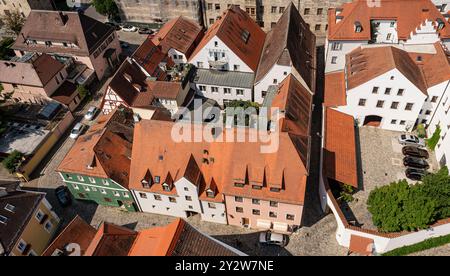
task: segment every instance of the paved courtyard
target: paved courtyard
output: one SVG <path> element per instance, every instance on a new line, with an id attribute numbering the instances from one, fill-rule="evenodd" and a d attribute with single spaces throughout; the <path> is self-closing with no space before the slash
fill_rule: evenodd
<path id="1" fill-rule="evenodd" d="M 395 181 L 406 179 L 405 171 L 406 169 L 403 163 L 402 147 L 397 140 L 401 132 L 390 131 L 372 127 L 361 127 L 358 134 L 359 138 L 361 173 L 360 173 L 362 181 L 361 191 L 357 192 L 355 196 L 355 201 L 349 204 L 352 214 L 347 209 L 346 212 L 350 218 L 353 214 L 356 219 L 364 228 L 376 230 L 376 228 L 373 224 L 370 214 L 367 210 L 366 203 L 370 192 L 377 187 L 383 186 Z M 430 164 L 430 172 L 438 169 L 438 164 L 433 153 L 430 153 L 430 158 L 428 161 Z M 414 181 L 407 180 L 412 184 Z"/>

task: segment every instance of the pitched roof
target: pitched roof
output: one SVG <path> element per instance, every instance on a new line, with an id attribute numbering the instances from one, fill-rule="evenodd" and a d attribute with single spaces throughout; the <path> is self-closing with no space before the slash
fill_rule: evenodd
<path id="1" fill-rule="evenodd" d="M 416 29 L 427 20 L 435 22 L 439 19 L 445 22 L 445 26 L 439 33 L 441 38 L 450 38 L 450 25 L 447 21 L 430 0 L 380 0 L 378 5 L 368 5 L 366 0 L 355 0 L 351 3 L 347 3 L 338 8 L 333 8 L 328 11 L 328 20 L 329 24 L 328 35 L 328 40 L 365 40 L 367 41 L 371 39 L 371 20 L 382 19 L 393 19 L 397 20 L 397 30 L 399 39 L 403 40 L 407 40 Z M 355 30 L 355 21 L 362 25 L 362 31 L 358 33 Z M 336 23 L 336 17 L 342 18 L 340 22 Z"/>
<path id="2" fill-rule="evenodd" d="M 371 255 L 372 253 L 374 244 L 374 240 L 372 239 L 356 235 L 351 235 L 350 240 L 349 251 L 351 252 L 360 254 L 364 256 Z"/>
<path id="3" fill-rule="evenodd" d="M 168 53 L 162 51 L 161 47 L 155 45 L 149 36 L 139 47 L 135 52 L 132 57 L 149 75 L 159 80 L 166 80 L 168 74 L 162 70 L 159 66 L 162 63 L 166 63 L 168 67 L 172 67 L 175 64 L 171 58 L 166 54 Z"/>
<path id="4" fill-rule="evenodd" d="M 392 46 L 385 47 L 371 47 L 365 48 L 359 47 L 346 56 L 347 89 L 349 90 L 359 86 L 393 69 L 397 69 L 413 84 L 426 95 L 427 93 L 427 87 L 420 69 L 408 54 L 407 52 Z"/>
<path id="5" fill-rule="evenodd" d="M 97 232 L 86 250 L 84 256 L 127 256 L 138 234 L 137 232 L 124 227 L 115 225 L 110 223 L 105 222 L 98 228 Z"/>
<path id="6" fill-rule="evenodd" d="M 255 82 L 258 82 L 264 78 L 272 68 L 276 64 L 287 66 L 291 66 L 297 70 L 310 89 L 314 92 L 315 80 L 315 68 L 316 47 L 315 43 L 317 39 L 301 16 L 293 3 L 291 2 L 273 29 L 267 34 L 257 72 Z"/>
<path id="7" fill-rule="evenodd" d="M 337 181 L 358 188 L 357 160 L 356 159 L 356 142 L 354 118 L 351 116 L 335 110 L 331 108 L 326 108 L 325 117 L 325 133 L 324 156 L 324 169 L 326 176 Z"/>
<path id="8" fill-rule="evenodd" d="M 133 245 L 129 253 L 129 256 L 238 256 L 238 251 L 226 246 L 212 238 L 201 233 L 182 219 L 176 219 L 175 221 L 164 227 L 156 227 L 145 230 L 139 232 L 138 236 Z"/>
<path id="9" fill-rule="evenodd" d="M 20 190 L 16 190 L 7 193 L 6 195 L 0 197 L 0 215 L 6 217 L 7 219 L 6 223 L 0 223 L 0 248 L 3 247 L 5 252 L 8 254 L 12 249 L 18 240 L 25 228 L 28 224 L 40 202 L 45 198 L 45 194 Z M 7 211 L 5 208 L 9 204 L 14 206 L 14 212 Z"/>
<path id="10" fill-rule="evenodd" d="M 40 55 L 36 55 L 30 62 L 20 62 L 0 61 L 0 82 L 6 83 L 19 84 L 27 86 L 44 87 L 50 81 L 64 68 L 64 64 L 63 64 L 45 53 Z"/>
<path id="11" fill-rule="evenodd" d="M 205 46 L 210 40 L 216 36 L 224 43 L 245 63 L 255 72 L 256 72 L 259 62 L 266 34 L 250 16 L 236 5 L 231 5 L 217 21 L 210 27 L 192 55 L 191 54 L 191 59 L 197 55 Z M 248 38 L 247 42 L 242 38 L 246 36 L 248 31 Z"/>
<path id="12" fill-rule="evenodd" d="M 104 178 L 109 178 L 126 188 L 128 187 L 130 166 L 130 160 L 132 144 L 133 122 L 132 111 L 121 106 L 108 115 L 103 115 L 97 120 L 96 124 L 91 127 L 86 134 L 80 136 L 60 164 L 57 170 L 61 172 L 74 173 L 89 176 Z"/>
<path id="13" fill-rule="evenodd" d="M 47 248 L 43 253 L 42 256 L 51 256 L 56 253 L 54 252 L 61 251 L 63 255 L 67 255 L 71 253 L 66 251 L 66 246 L 70 244 L 76 244 L 80 246 L 80 256 L 83 256 L 96 233 L 96 229 L 87 223 L 80 217 L 77 215 L 62 231 L 53 241 Z"/>
<path id="14" fill-rule="evenodd" d="M 233 194 L 264 199 L 269 199 L 296 204 L 303 204 L 305 188 L 308 173 L 310 146 L 309 129 L 312 106 L 312 95 L 304 88 L 299 87 L 299 82 L 292 77 L 288 77 L 286 82 L 274 100 L 274 106 L 280 107 L 287 115 L 281 131 L 278 135 L 279 141 L 279 150 L 272 153 L 261 153 L 261 147 L 267 145 L 261 142 L 252 142 L 247 139 L 243 142 L 226 142 L 227 132 L 232 132 L 235 138 L 239 129 L 226 129 L 213 141 L 192 142 L 186 141 L 180 143 L 168 137 L 172 137 L 172 131 L 175 126 L 174 122 L 151 121 L 143 120 L 136 126 L 135 131 L 130 178 L 130 189 L 166 194 L 176 194 L 175 186 L 170 192 L 165 192 L 159 184 L 152 181 L 156 176 L 160 176 L 160 183 L 168 182 L 172 183 L 183 177 L 190 179 L 192 183 L 199 186 L 199 194 L 203 196 L 207 187 L 216 186 L 218 193 Z M 203 125 L 182 124 L 185 130 L 198 131 L 203 131 Z M 233 185 L 238 182 L 265 186 L 260 190 L 252 189 L 250 184 L 241 189 Z M 251 129 L 245 129 L 246 135 L 255 134 L 259 130 Z M 142 179 L 152 184 L 149 188 L 143 188 Z M 281 192 L 271 192 L 269 188 L 280 188 Z"/>
<path id="15" fill-rule="evenodd" d="M 209 85 L 215 85 L 228 87 L 232 87 L 252 89 L 254 82 L 254 75 L 253 73 L 234 71 L 224 71 L 204 69 L 197 69 L 195 77 L 195 83 Z"/>
<path id="16" fill-rule="evenodd" d="M 329 73 L 325 75 L 324 105 L 328 107 L 335 106 L 346 106 L 346 98 L 345 75 L 345 71 L 339 71 L 337 72 Z"/>
<path id="17" fill-rule="evenodd" d="M 64 82 L 52 95 L 51 93 L 51 98 L 63 104 L 68 106 L 74 99 L 79 93 L 77 89 L 77 86 L 73 83 L 68 81 L 64 81 Z"/>
<path id="18" fill-rule="evenodd" d="M 182 16 L 173 19 L 166 23 L 153 38 L 152 40 L 154 44 L 160 46 L 163 52 L 166 53 L 171 49 L 174 49 L 186 55 L 186 58 L 189 58 L 191 53 L 193 52 L 197 44 L 203 35 L 203 28 L 196 23 L 195 21 Z"/>
<path id="19" fill-rule="evenodd" d="M 52 53 L 67 53 L 76 55 L 87 56 L 93 53 L 98 47 L 110 34 L 114 32 L 114 28 L 77 12 L 65 12 L 37 10 L 32 10 L 29 15 L 13 47 L 14 49 L 31 51 L 35 52 Z M 27 45 L 26 39 L 34 40 L 73 43 L 79 47 L 75 48 L 59 46 L 54 44 L 50 47 L 45 45 Z"/>

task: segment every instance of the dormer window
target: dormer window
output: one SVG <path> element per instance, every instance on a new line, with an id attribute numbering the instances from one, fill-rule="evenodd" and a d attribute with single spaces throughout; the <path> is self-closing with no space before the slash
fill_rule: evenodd
<path id="1" fill-rule="evenodd" d="M 358 21 L 356 21 L 355 24 L 355 32 L 358 33 L 362 32 L 362 26 L 360 22 Z"/>
<path id="2" fill-rule="evenodd" d="M 163 186 L 163 190 L 169 192 L 171 191 L 169 190 L 171 190 L 169 185 L 165 183 L 161 186 Z"/>
<path id="3" fill-rule="evenodd" d="M 263 189 L 262 188 L 262 186 L 256 185 L 252 185 L 252 189 L 259 190 Z"/>
<path id="4" fill-rule="evenodd" d="M 206 192 L 207 197 L 212 198 L 216 197 L 215 196 L 214 190 L 213 192 L 211 189 L 208 189 Z"/>
<path id="5" fill-rule="evenodd" d="M 48 47 L 51 47 L 52 46 L 52 42 L 50 41 L 45 41 L 45 45 Z"/>
<path id="6" fill-rule="evenodd" d="M 282 190 L 279 188 L 272 188 L 274 187 L 270 188 L 270 191 L 273 192 L 279 192 Z"/>
<path id="7" fill-rule="evenodd" d="M 142 186 L 145 188 L 150 188 L 149 182 L 144 179 L 141 181 Z"/>
<path id="8" fill-rule="evenodd" d="M 445 24 L 445 23 L 442 19 L 438 18 L 437 21 L 437 26 L 438 30 L 442 30 L 444 28 Z"/>
<path id="9" fill-rule="evenodd" d="M 244 183 L 236 182 L 235 182 L 234 186 L 237 187 L 243 188 L 244 187 Z"/>

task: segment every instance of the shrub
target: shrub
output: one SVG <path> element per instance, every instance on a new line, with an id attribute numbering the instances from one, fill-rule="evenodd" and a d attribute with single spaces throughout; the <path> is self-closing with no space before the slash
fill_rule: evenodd
<path id="1" fill-rule="evenodd" d="M 77 88 L 77 90 L 81 98 L 82 99 L 83 99 L 89 94 L 89 90 L 84 86 L 82 85 L 78 85 Z"/>
<path id="2" fill-rule="evenodd" d="M 345 184 L 342 187 L 339 198 L 338 199 L 348 203 L 354 201 L 354 197 L 353 196 L 354 190 L 352 186 Z"/>
<path id="3" fill-rule="evenodd" d="M 440 137 L 441 130 L 439 126 L 438 125 L 432 137 L 431 138 L 426 140 L 427 147 L 432 151 L 434 151 L 439 141 Z"/>
<path id="4" fill-rule="evenodd" d="M 422 182 L 415 185 L 409 185 L 406 180 L 392 183 L 389 185 L 377 188 L 370 193 L 367 203 L 369 211 L 372 215 L 373 224 L 378 227 L 380 231 L 385 232 L 412 231 L 426 228 L 438 220 L 450 217 L 450 178 L 447 168 L 443 168 L 438 173 L 428 175 L 423 178 Z"/>
<path id="5" fill-rule="evenodd" d="M 417 132 L 419 137 L 421 138 L 425 138 L 426 136 L 425 126 L 423 124 L 419 124 L 417 127 Z"/>
<path id="6" fill-rule="evenodd" d="M 386 256 L 403 256 L 408 255 L 412 253 L 418 252 L 432 248 L 438 247 L 444 245 L 448 243 L 450 243 L 450 235 L 445 235 L 447 236 L 443 236 L 435 238 L 428 239 L 416 244 L 395 249 L 385 253 L 381 255 Z"/>
<path id="7" fill-rule="evenodd" d="M 20 166 L 21 160 L 24 155 L 24 154 L 16 150 L 14 150 L 9 156 L 2 161 L 3 166 L 11 173 L 12 173 L 16 172 L 19 166 Z"/>

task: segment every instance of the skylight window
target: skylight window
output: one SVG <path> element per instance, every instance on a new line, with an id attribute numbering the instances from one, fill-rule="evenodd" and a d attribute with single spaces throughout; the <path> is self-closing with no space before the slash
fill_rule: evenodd
<path id="1" fill-rule="evenodd" d="M 248 43 L 249 37 L 250 39 L 250 34 L 248 30 L 243 30 L 241 34 L 241 39 L 246 43 Z"/>
<path id="2" fill-rule="evenodd" d="M 0 223 L 5 224 L 6 224 L 7 220 L 8 220 L 7 217 L 0 215 Z"/>
<path id="3" fill-rule="evenodd" d="M 10 204 L 8 204 L 5 206 L 5 210 L 6 210 L 13 213 L 15 210 L 15 206 Z"/>

